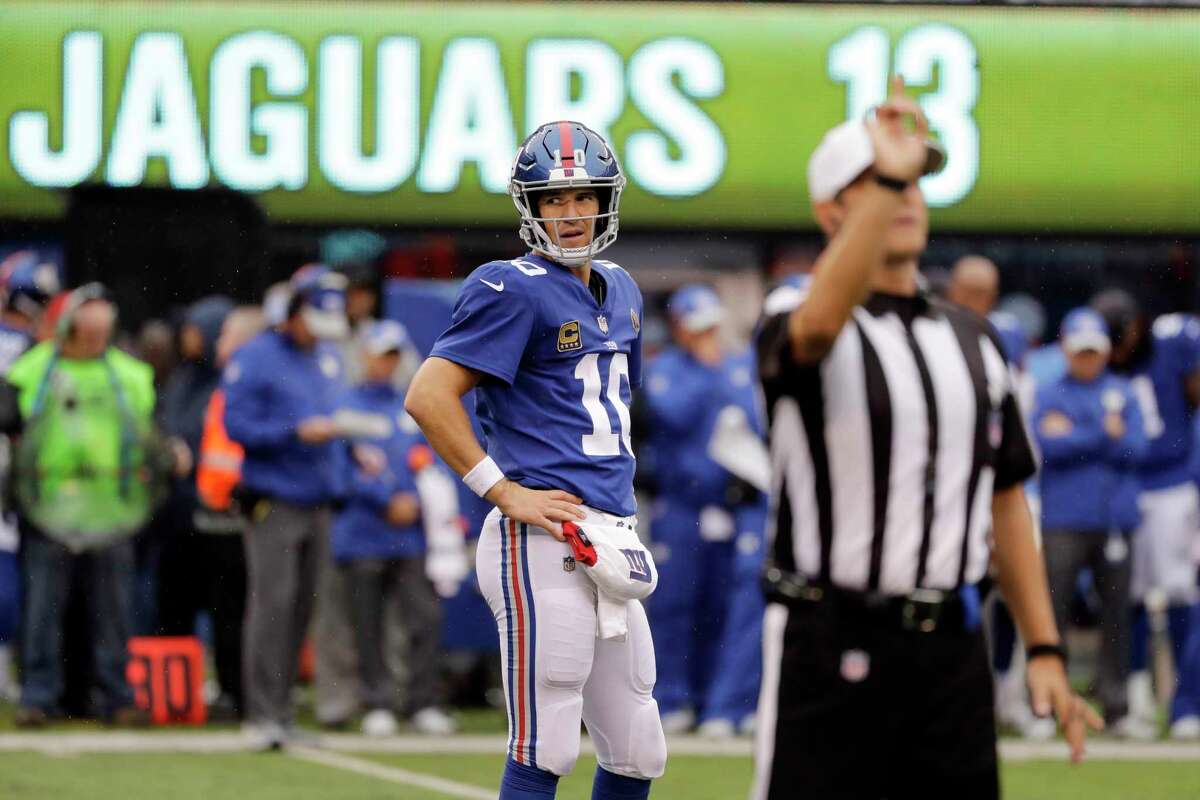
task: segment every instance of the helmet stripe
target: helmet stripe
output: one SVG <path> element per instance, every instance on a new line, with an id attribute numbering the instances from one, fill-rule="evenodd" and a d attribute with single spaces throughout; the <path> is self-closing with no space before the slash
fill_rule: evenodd
<path id="1" fill-rule="evenodd" d="M 570 121 L 562 121 L 558 123 L 559 127 L 560 150 L 562 162 L 566 177 L 573 177 L 573 171 L 575 166 L 573 140 Z"/>

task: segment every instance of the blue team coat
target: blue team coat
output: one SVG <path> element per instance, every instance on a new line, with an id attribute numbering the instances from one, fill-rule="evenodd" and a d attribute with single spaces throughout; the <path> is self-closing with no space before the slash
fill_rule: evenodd
<path id="1" fill-rule="evenodd" d="M 1137 527 L 1141 519 L 1137 504 L 1138 485 L 1135 470 L 1146 449 L 1146 439 L 1139 407 L 1128 383 L 1121 378 L 1106 373 L 1092 383 L 1082 383 L 1066 374 L 1038 387 L 1031 425 L 1042 455 L 1043 467 L 1039 476 L 1044 529 L 1107 532 L 1114 529 L 1129 531 Z M 1103 419 L 1107 408 L 1120 409 L 1125 425 L 1125 435 L 1115 441 L 1103 430 Z M 1049 435 L 1045 419 L 1053 412 L 1063 414 L 1071 421 L 1071 430 L 1065 435 Z"/>
<path id="2" fill-rule="evenodd" d="M 700 505 L 721 504 L 731 476 L 707 454 L 718 414 L 727 406 L 734 405 L 745 411 L 755 431 L 761 435 L 763 427 L 756 386 L 753 357 L 749 351 L 727 356 L 720 364 L 711 366 L 701 363 L 681 348 L 671 347 L 661 352 L 647 367 L 644 395 L 651 419 L 649 446 L 653 449 L 656 482 L 660 493 Z"/>
<path id="3" fill-rule="evenodd" d="M 403 409 L 404 395 L 389 384 L 365 384 L 354 389 L 346 396 L 342 407 L 371 414 L 390 429 L 389 436 L 362 440 L 380 449 L 387 456 L 387 468 L 378 475 L 368 475 L 350 458 L 345 459 L 347 501 L 343 510 L 336 516 L 332 533 L 332 547 L 335 558 L 342 560 L 373 558 L 412 558 L 425 553 L 426 544 L 420 520 L 409 526 L 392 526 L 386 519 L 386 508 L 392 497 L 399 492 L 416 494 L 416 484 L 409 460 L 415 448 L 428 448 L 416 424 Z"/>
<path id="4" fill-rule="evenodd" d="M 297 504 L 310 506 L 328 503 L 339 495 L 342 447 L 336 442 L 313 446 L 300 442 L 295 433 L 299 422 L 309 417 L 333 415 L 343 392 L 341 363 L 333 347 L 322 344 L 310 352 L 299 348 L 280 332 L 267 331 L 238 350 L 223 373 L 222 386 L 226 398 L 225 425 L 229 436 L 245 448 L 241 482 L 250 490 Z"/>

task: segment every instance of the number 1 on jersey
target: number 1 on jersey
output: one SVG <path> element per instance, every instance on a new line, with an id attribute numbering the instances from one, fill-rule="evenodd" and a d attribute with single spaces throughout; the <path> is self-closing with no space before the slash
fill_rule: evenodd
<path id="1" fill-rule="evenodd" d="M 582 436 L 582 449 L 586 456 L 618 456 L 622 442 L 628 454 L 633 455 L 630 437 L 630 417 L 628 408 L 622 400 L 620 394 L 622 378 L 629 381 L 628 360 L 626 353 L 613 353 L 609 364 L 606 397 L 616 412 L 620 426 L 620 434 L 613 433 L 608 412 L 600 398 L 602 385 L 599 363 L 600 353 L 590 353 L 580 358 L 573 375 L 584 384 L 582 402 L 593 423 L 593 432 Z"/>

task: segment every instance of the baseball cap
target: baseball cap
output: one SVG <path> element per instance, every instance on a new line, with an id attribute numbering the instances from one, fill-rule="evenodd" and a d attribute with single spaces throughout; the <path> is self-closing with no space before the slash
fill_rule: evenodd
<path id="1" fill-rule="evenodd" d="M 406 348 L 409 339 L 406 329 L 399 323 L 393 320 L 374 321 L 367 327 L 363 340 L 363 350 L 372 355 L 381 355 L 392 352 L 399 352 Z"/>
<path id="2" fill-rule="evenodd" d="M 342 339 L 348 334 L 348 325 L 345 314 L 345 294 L 347 283 L 345 276 L 334 272 L 324 265 L 310 264 L 297 271 L 291 281 L 293 296 L 299 298 L 301 315 L 312 334 L 320 339 Z"/>
<path id="3" fill-rule="evenodd" d="M 856 118 L 842 123 L 828 130 L 810 157 L 807 170 L 810 199 L 813 203 L 831 200 L 875 162 L 874 149 L 865 122 Z M 929 174 L 940 170 L 947 158 L 942 147 L 935 139 L 926 139 L 927 159 L 923 174 Z"/>
<path id="4" fill-rule="evenodd" d="M 700 284 L 689 284 L 677 290 L 668 300 L 668 313 L 674 321 L 690 332 L 700 332 L 716 326 L 723 320 L 724 312 L 717 294 L 710 287 Z"/>
<path id="5" fill-rule="evenodd" d="M 1060 329 L 1061 344 L 1066 354 L 1073 355 L 1087 350 L 1108 353 L 1111 347 L 1108 327 L 1103 318 L 1091 308 L 1083 307 L 1074 309 L 1064 319 Z"/>

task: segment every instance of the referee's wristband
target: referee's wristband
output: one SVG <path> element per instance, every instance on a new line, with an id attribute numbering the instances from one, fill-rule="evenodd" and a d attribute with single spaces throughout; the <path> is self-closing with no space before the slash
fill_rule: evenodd
<path id="1" fill-rule="evenodd" d="M 1053 656 L 1059 659 L 1065 667 L 1067 660 L 1067 656 L 1065 648 L 1060 644 L 1041 643 L 1029 646 L 1026 651 L 1026 658 L 1027 662 L 1031 662 L 1036 658 L 1044 656 Z"/>
<path id="2" fill-rule="evenodd" d="M 490 456 L 485 456 L 467 473 L 463 477 L 464 483 L 477 495 L 482 498 L 500 481 L 504 479 L 505 475 Z"/>

